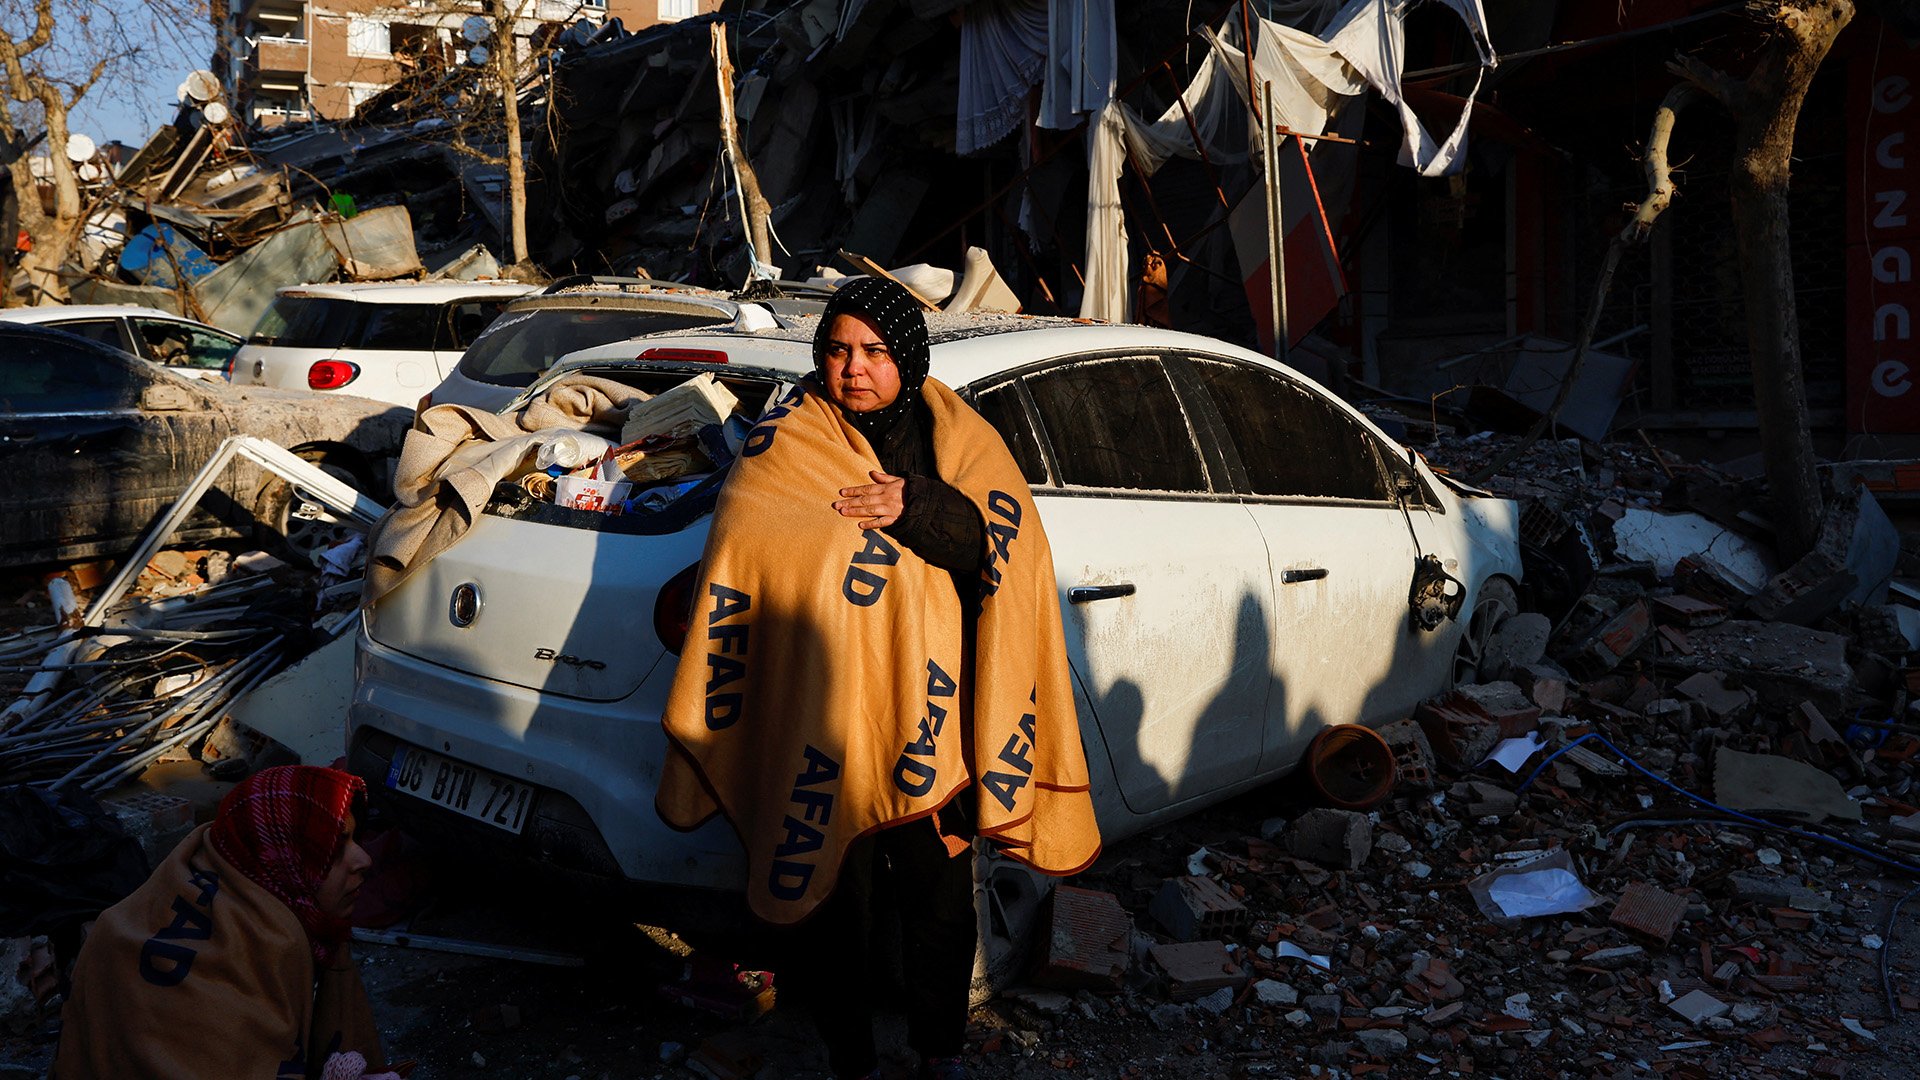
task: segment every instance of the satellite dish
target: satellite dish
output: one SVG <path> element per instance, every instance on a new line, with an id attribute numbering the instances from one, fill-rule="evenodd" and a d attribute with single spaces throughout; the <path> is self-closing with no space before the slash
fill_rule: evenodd
<path id="1" fill-rule="evenodd" d="M 489 39 L 492 35 L 492 29 L 488 20 L 478 15 L 467 17 L 462 24 L 460 33 L 463 39 L 472 44 L 479 44 Z"/>
<path id="2" fill-rule="evenodd" d="M 212 72 L 202 69 L 190 73 L 183 83 L 183 96 L 188 97 L 197 102 L 209 102 L 219 96 L 220 86 L 218 79 Z"/>
<path id="3" fill-rule="evenodd" d="M 76 172 L 79 179 L 86 182 L 93 182 L 102 178 L 102 172 L 98 164 L 92 161 L 86 161 L 79 165 Z"/>
<path id="4" fill-rule="evenodd" d="M 483 45 L 474 45 L 468 50 L 467 57 L 470 63 L 476 66 L 486 65 L 491 55 L 490 51 Z"/>
<path id="5" fill-rule="evenodd" d="M 91 138 L 83 134 L 76 134 L 69 135 L 66 148 L 66 155 L 70 161 L 77 163 L 88 161 L 94 157 L 97 152 L 97 146 Z"/>
<path id="6" fill-rule="evenodd" d="M 218 101 L 213 101 L 206 104 L 201 111 L 207 123 L 213 125 L 221 125 L 227 122 L 231 117 L 229 110 L 224 104 Z"/>

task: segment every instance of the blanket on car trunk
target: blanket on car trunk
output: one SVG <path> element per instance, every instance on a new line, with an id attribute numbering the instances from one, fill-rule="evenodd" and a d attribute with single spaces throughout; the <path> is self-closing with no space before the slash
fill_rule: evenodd
<path id="1" fill-rule="evenodd" d="M 824 396 L 804 383 L 783 397 L 752 432 L 720 496 L 698 579 L 691 622 L 664 718 L 670 744 L 656 805 L 667 823 L 686 830 L 722 813 L 740 834 L 748 855 L 751 909 L 773 924 L 798 922 L 832 891 L 846 846 L 860 835 L 934 813 L 957 796 L 968 798 L 977 832 L 1042 872 L 1064 876 L 1086 868 L 1100 849 L 1065 655 L 1050 550 L 1023 476 L 995 430 L 946 387 L 929 378 L 922 391 L 933 419 L 939 475 L 970 498 L 986 523 L 989 542 L 972 639 L 950 577 L 877 530 L 867 532 L 832 508 L 841 486 L 864 483 L 879 463 L 867 441 Z"/>
<path id="2" fill-rule="evenodd" d="M 383 1061 L 379 1038 L 356 966 L 344 945 L 320 971 L 306 931 L 290 908 L 231 864 L 215 848 L 205 824 L 185 838 L 139 890 L 101 915 L 89 932 L 73 971 L 73 992 L 63 1007 L 61 1037 L 52 1073 L 55 1080 L 121 1080 L 132 1077 L 182 1077 L 275 1080 L 316 1076 L 330 1053 L 356 1050 L 371 1062 Z"/>
<path id="3" fill-rule="evenodd" d="M 514 412 L 503 414 L 460 404 L 437 405 L 420 412 L 405 439 L 394 477 L 395 503 L 370 532 L 362 605 L 369 605 L 398 585 L 406 576 L 460 540 L 487 504 L 497 483 L 523 473 L 533 452 L 557 435 L 597 426 L 611 436 L 618 434 L 630 404 L 650 396 L 623 383 L 581 374 L 562 379 Z"/>

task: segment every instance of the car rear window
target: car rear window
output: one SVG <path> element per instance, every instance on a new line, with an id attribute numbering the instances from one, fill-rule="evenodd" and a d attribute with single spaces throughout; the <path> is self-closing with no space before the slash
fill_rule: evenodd
<path id="1" fill-rule="evenodd" d="M 576 308 L 548 308 L 505 313 L 488 327 L 466 351 L 458 367 L 461 374 L 474 381 L 508 387 L 527 387 L 560 357 L 579 350 L 652 333 L 715 325 L 727 321 L 717 315 L 674 314 L 631 310 L 583 310 Z"/>
<path id="2" fill-rule="evenodd" d="M 433 349 L 435 326 L 442 307 L 436 304 L 374 304 L 336 298 L 303 296 L 279 296 L 274 299 L 249 338 L 251 344 L 304 348 L 348 348 L 429 351 Z"/>

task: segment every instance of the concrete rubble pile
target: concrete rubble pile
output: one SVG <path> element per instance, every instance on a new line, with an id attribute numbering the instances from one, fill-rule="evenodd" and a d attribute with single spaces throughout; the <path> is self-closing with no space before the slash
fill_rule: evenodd
<path id="1" fill-rule="evenodd" d="M 1919 607 L 1904 584 L 1920 567 L 1869 491 L 1841 478 L 1817 552 L 1783 567 L 1772 550 L 1758 487 L 1649 449 L 1543 441 L 1486 484 L 1523 504 L 1537 602 L 1494 634 L 1477 682 L 1433 700 L 1381 733 L 1397 754 L 1399 783 L 1371 812 L 1279 805 L 1269 790 L 1162 830 L 1059 891 L 1027 986 L 1000 997 L 973 1033 L 982 1052 L 1034 1058 L 1066 1071 L 1143 1077 L 1176 1060 L 1199 1076 L 1443 1075 L 1841 1077 L 1886 1045 L 1877 1031 L 1920 1004 L 1920 944 L 1901 932 L 1897 906 L 1920 879 L 1920 801 L 1913 788 L 1920 724 L 1909 704 L 1920 673 Z M 1500 435 L 1430 445 L 1434 464 L 1466 476 L 1508 444 Z M 1162 1060 L 1115 1061 L 1106 1033 L 1146 1027 L 1160 1033 Z"/>
<path id="2" fill-rule="evenodd" d="M 964 292 L 974 261 L 998 269 L 1007 307 L 1066 312 L 1076 309 L 1085 243 L 1077 210 L 1086 181 L 1078 131 L 1035 133 L 1041 156 L 1014 137 L 956 152 L 962 46 L 959 5 L 948 0 L 810 0 L 804 3 L 749 2 L 740 13 L 693 18 L 628 33 L 617 21 L 572 26 L 526 71 L 516 91 L 526 161 L 528 262 L 510 273 L 630 275 L 736 289 L 755 276 L 734 165 L 723 151 L 713 26 L 725 28 L 743 149 L 769 205 L 774 251 L 760 253 L 761 269 L 798 281 L 861 269 L 844 251 L 888 267 L 930 259 L 942 264 L 934 286 L 915 285 L 935 304 Z M 324 281 L 498 276 L 511 257 L 503 100 L 483 66 L 423 66 L 340 121 L 306 121 L 245 134 L 218 101 L 190 101 L 113 177 L 97 181 L 84 255 L 67 282 L 75 302 L 134 302 L 171 309 L 245 334 L 277 286 Z M 1157 0 L 1127 10 L 1114 30 L 1125 48 L 1158 52 L 1167 26 L 1186 25 L 1186 5 Z M 962 227 L 987 211 L 1005 228 Z"/>

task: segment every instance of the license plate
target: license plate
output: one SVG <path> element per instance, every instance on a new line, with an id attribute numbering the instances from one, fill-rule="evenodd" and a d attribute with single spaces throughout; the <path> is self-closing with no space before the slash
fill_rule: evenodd
<path id="1" fill-rule="evenodd" d="M 393 790 L 418 798 L 517 835 L 522 831 L 534 791 L 531 786 L 477 767 L 456 762 L 423 750 L 402 747 L 396 753 L 386 777 L 386 786 Z"/>

